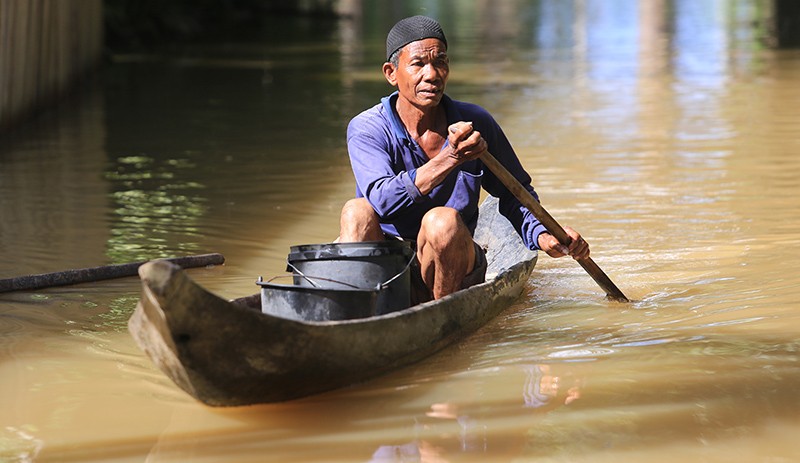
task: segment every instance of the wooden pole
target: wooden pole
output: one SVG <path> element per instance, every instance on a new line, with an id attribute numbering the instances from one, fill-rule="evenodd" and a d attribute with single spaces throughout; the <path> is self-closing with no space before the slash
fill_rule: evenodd
<path id="1" fill-rule="evenodd" d="M 136 275 L 139 267 L 148 261 L 120 264 L 80 269 L 74 269 L 58 272 L 23 276 L 0 280 L 0 293 L 15 291 L 28 290 L 90 282 Z M 215 253 L 174 258 L 164 259 L 184 268 L 202 267 L 213 265 L 221 265 L 225 259 L 221 254 Z"/>
<path id="2" fill-rule="evenodd" d="M 498 161 L 488 151 L 479 158 L 514 195 L 545 227 L 562 245 L 567 246 L 572 242 L 571 238 L 561 226 L 540 204 L 526 188 Z M 576 260 L 584 269 L 606 293 L 609 298 L 621 302 L 629 302 L 629 300 L 591 258 Z"/>

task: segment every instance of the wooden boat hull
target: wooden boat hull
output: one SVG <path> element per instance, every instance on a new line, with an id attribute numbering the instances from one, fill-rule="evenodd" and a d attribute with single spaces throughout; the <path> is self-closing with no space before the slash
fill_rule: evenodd
<path id="1" fill-rule="evenodd" d="M 498 271 L 497 276 L 484 283 L 431 302 L 393 313 L 369 318 L 342 321 L 308 322 L 280 318 L 261 313 L 259 295 L 228 301 L 215 296 L 192 281 L 180 267 L 165 261 L 154 261 L 142 266 L 139 271 L 143 286 L 142 297 L 129 323 L 129 329 L 137 343 L 163 372 L 188 393 L 205 404 L 216 406 L 232 406 L 290 400 L 357 383 L 420 360 L 478 329 L 512 303 L 520 294 L 536 262 L 536 253 L 526 250 L 516 234 L 496 212 L 486 212 L 475 238 L 488 247 L 489 272 Z"/>

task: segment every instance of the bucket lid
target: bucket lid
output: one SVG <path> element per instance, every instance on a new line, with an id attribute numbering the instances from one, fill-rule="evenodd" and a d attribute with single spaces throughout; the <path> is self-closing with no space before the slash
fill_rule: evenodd
<path id="1" fill-rule="evenodd" d="M 414 255 L 414 250 L 409 242 L 398 240 L 357 242 L 339 243 L 313 244 L 291 246 L 288 258 L 290 262 L 309 260 L 315 260 L 382 256 L 399 255 L 409 258 Z"/>

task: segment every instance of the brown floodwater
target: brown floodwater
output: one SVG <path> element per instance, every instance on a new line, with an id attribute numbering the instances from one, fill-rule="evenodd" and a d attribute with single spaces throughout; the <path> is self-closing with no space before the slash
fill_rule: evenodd
<path id="1" fill-rule="evenodd" d="M 634 302 L 612 303 L 574 261 L 542 256 L 522 298 L 470 338 L 416 365 L 343 390 L 281 404 L 225 409 L 202 406 L 170 382 L 136 347 L 125 326 L 139 296 L 136 278 L 0 295 L 0 461 L 226 462 L 413 461 L 727 462 L 734 461 L 800 461 L 800 280 L 800 51 L 766 48 L 763 1 L 517 1 L 504 2 L 414 2 L 421 7 L 365 4 L 362 17 L 339 21 L 282 19 L 258 35 L 173 50 L 165 54 L 115 56 L 98 81 L 79 96 L 0 139 L 0 278 L 169 256 L 219 252 L 227 257 L 225 266 L 189 270 L 191 276 L 221 296 L 234 297 L 257 292 L 256 277 L 280 274 L 290 245 L 328 241 L 336 236 L 339 207 L 354 191 L 343 137 L 348 119 L 390 91 L 379 73 L 385 33 L 397 15 L 422 12 L 442 18 L 451 51 L 450 96 L 484 105 L 505 128 L 550 213 L 589 238 L 595 260 Z"/>

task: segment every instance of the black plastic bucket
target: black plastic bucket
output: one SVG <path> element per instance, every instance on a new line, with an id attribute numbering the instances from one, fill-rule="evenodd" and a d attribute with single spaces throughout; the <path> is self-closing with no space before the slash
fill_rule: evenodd
<path id="1" fill-rule="evenodd" d="M 313 288 L 379 290 L 374 313 L 382 314 L 410 307 L 411 282 L 409 265 L 415 254 L 414 250 L 408 242 L 397 240 L 386 241 L 316 244 L 291 247 L 288 259 L 288 270 L 293 271 L 295 285 Z"/>
<path id="2" fill-rule="evenodd" d="M 261 288 L 262 312 L 285 318 L 307 321 L 343 320 L 369 317 L 375 315 L 375 309 L 379 291 L 375 289 L 355 289 L 349 288 L 341 289 L 305 287 L 296 285 L 287 285 L 261 281 L 256 282 Z"/>

